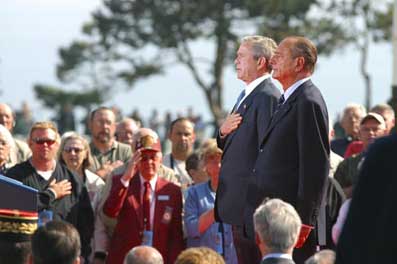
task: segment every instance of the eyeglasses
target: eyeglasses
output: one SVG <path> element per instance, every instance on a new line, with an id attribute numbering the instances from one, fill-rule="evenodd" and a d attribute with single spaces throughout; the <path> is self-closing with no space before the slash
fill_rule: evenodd
<path id="1" fill-rule="evenodd" d="M 63 150 L 64 152 L 69 153 L 76 152 L 74 153 L 78 154 L 83 151 L 85 150 L 83 148 L 73 147 L 65 147 Z"/>
<path id="2" fill-rule="evenodd" d="M 37 144 L 39 145 L 43 145 L 46 144 L 48 146 L 54 145 L 53 144 L 57 141 L 53 139 L 43 138 L 33 138 L 32 141 Z"/>

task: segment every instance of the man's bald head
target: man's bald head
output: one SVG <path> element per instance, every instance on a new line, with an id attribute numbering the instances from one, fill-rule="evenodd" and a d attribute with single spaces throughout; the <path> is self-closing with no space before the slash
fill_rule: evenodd
<path id="1" fill-rule="evenodd" d="M 14 115 L 12 110 L 10 106 L 4 103 L 0 103 L 0 124 L 4 125 L 7 129 L 11 132 L 14 126 Z"/>
<path id="2" fill-rule="evenodd" d="M 132 248 L 126 256 L 125 259 L 124 263 L 127 264 L 164 264 L 163 259 L 159 251 L 152 247 L 146 246 L 138 246 L 133 248 Z"/>

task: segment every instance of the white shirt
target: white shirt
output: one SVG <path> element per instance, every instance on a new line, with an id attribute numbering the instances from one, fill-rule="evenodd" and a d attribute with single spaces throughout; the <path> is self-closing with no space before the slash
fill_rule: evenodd
<path id="1" fill-rule="evenodd" d="M 288 259 L 292 260 L 292 256 L 290 254 L 282 253 L 272 253 L 265 255 L 262 260 L 270 258 L 281 258 Z"/>
<path id="2" fill-rule="evenodd" d="M 245 96 L 241 99 L 239 103 L 236 107 L 235 109 L 239 109 L 238 108 L 241 104 L 260 83 L 269 78 L 270 78 L 270 74 L 266 74 L 262 76 L 249 83 L 245 88 Z"/>
<path id="3" fill-rule="evenodd" d="M 292 85 L 286 90 L 285 91 L 283 95 L 284 95 L 284 100 L 285 98 L 284 104 L 287 100 L 295 91 L 300 86 L 305 82 L 311 79 L 311 77 L 307 77 L 307 78 L 302 79 L 296 82 Z"/>
<path id="4" fill-rule="evenodd" d="M 163 165 L 167 167 L 172 169 L 174 171 L 175 175 L 179 182 L 182 188 L 182 190 L 184 190 L 192 184 L 193 182 L 188 173 L 186 170 L 185 161 L 174 159 L 171 154 L 171 152 L 163 157 Z"/>

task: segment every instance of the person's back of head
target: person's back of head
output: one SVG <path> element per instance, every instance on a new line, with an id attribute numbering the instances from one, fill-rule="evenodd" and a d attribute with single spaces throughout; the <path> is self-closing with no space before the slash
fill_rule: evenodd
<path id="1" fill-rule="evenodd" d="M 132 248 L 126 256 L 125 259 L 124 263 L 127 264 L 163 264 L 164 262 L 162 256 L 158 250 L 152 247 L 148 246 L 139 246 Z"/>
<path id="2" fill-rule="evenodd" d="M 270 199 L 257 208 L 254 215 L 254 222 L 255 230 L 260 239 L 259 244 L 262 254 L 277 253 L 284 253 L 291 254 L 298 238 L 302 224 L 300 217 L 293 206 L 279 199 Z"/>
<path id="3" fill-rule="evenodd" d="M 76 264 L 80 263 L 80 247 L 81 247 L 79 234 L 75 228 L 70 223 L 59 221 L 51 221 L 36 230 L 32 237 L 32 256 L 34 264 Z"/>
<path id="4" fill-rule="evenodd" d="M 191 248 L 187 249 L 180 253 L 175 262 L 175 264 L 225 264 L 224 260 L 223 259 L 218 253 L 211 249 L 206 247 L 198 247 L 194 248 Z"/>
<path id="5" fill-rule="evenodd" d="M 307 260 L 306 259 L 305 264 L 333 264 L 335 261 L 335 252 L 331 250 L 322 250 L 316 253 L 311 257 Z"/>

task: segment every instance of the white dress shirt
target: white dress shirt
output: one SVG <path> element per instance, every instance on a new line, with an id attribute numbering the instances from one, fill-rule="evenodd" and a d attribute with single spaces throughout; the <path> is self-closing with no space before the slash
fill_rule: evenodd
<path id="1" fill-rule="evenodd" d="M 239 103 L 235 108 L 235 109 L 239 109 L 238 108 L 241 104 L 249 95 L 260 83 L 267 79 L 271 77 L 270 74 L 266 74 L 256 79 L 250 83 L 245 87 L 245 96 L 241 99 Z"/>
<path id="2" fill-rule="evenodd" d="M 311 79 L 311 77 L 307 77 L 307 78 L 302 79 L 296 82 L 292 85 L 286 90 L 285 91 L 283 95 L 285 100 L 284 103 L 285 103 L 290 96 L 294 93 L 296 89 L 305 82 Z"/>

